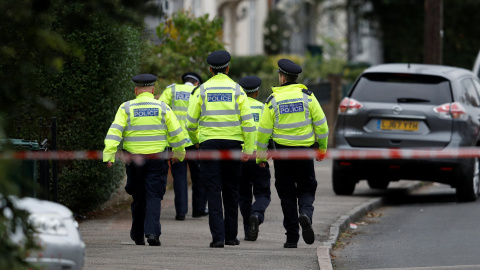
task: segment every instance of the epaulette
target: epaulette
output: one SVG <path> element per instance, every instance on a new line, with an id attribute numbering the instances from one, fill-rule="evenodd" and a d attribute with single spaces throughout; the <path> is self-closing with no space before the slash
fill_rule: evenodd
<path id="1" fill-rule="evenodd" d="M 170 88 L 176 84 L 174 82 L 173 84 L 166 86 L 166 88 Z"/>
<path id="2" fill-rule="evenodd" d="M 311 95 L 313 92 L 307 89 L 302 89 L 302 92 L 308 95 Z"/>
<path id="3" fill-rule="evenodd" d="M 272 99 L 274 98 L 273 94 L 269 96 L 265 102 L 265 104 L 268 104 L 271 100 Z"/>
<path id="4" fill-rule="evenodd" d="M 191 95 L 195 95 L 194 94 L 196 90 L 197 89 L 201 86 L 199 85 L 198 85 L 192 90 Z"/>

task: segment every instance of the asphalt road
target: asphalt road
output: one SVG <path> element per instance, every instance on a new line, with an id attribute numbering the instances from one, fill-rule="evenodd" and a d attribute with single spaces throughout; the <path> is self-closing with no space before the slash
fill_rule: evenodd
<path id="1" fill-rule="evenodd" d="M 378 204 L 384 194 L 403 192 L 416 183 L 406 182 L 391 183 L 392 189 L 387 192 L 371 191 L 365 183 L 359 184 L 353 196 L 337 196 L 333 193 L 331 183 L 331 159 L 320 163 L 316 162 L 315 168 L 318 185 L 314 206 L 313 227 L 317 238 L 313 245 L 306 245 L 301 239 L 297 249 L 284 249 L 285 233 L 282 223 L 283 217 L 278 196 L 272 180 L 272 201 L 266 212 L 265 223 L 261 225 L 258 239 L 254 242 L 243 241 L 243 231 L 238 234 L 241 241 L 239 246 L 227 246 L 223 249 L 213 249 L 208 247 L 211 240 L 207 217 L 193 219 L 189 211 L 186 221 L 176 221 L 172 190 L 168 190 L 162 202 L 161 222 L 162 226 L 161 247 L 137 246 L 129 238 L 131 215 L 128 205 L 114 213 L 84 220 L 80 224 L 80 231 L 87 247 L 84 269 L 101 269 L 105 270 L 132 269 L 266 269 L 332 269 L 329 254 L 330 245 L 335 242 L 342 227 L 350 221 Z M 241 218 L 239 218 L 239 228 L 241 228 Z"/>
<path id="2" fill-rule="evenodd" d="M 465 203 L 456 203 L 455 190 L 446 185 L 433 184 L 416 191 L 409 195 L 387 197 L 386 206 L 374 211 L 363 220 L 357 223 L 358 229 L 342 237 L 340 243 L 347 245 L 333 251 L 334 258 L 332 262 L 335 269 L 456 269 L 480 269 L 480 231 L 479 227 L 480 215 L 480 201 Z"/>

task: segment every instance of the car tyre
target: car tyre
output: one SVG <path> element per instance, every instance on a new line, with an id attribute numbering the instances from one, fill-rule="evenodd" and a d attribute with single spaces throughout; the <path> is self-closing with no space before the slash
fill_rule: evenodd
<path id="1" fill-rule="evenodd" d="M 386 180 L 381 179 L 377 179 L 373 178 L 374 179 L 367 179 L 367 182 L 370 188 L 373 189 L 383 189 L 381 190 L 387 189 L 388 186 L 390 182 Z"/>
<path id="2" fill-rule="evenodd" d="M 466 170 L 465 174 L 461 174 L 458 180 L 458 185 L 456 188 L 456 192 L 457 200 L 461 202 L 467 202 L 476 200 L 479 194 L 480 186 L 480 163 L 478 158 L 474 158 L 471 162 L 471 166 Z"/>
<path id="3" fill-rule="evenodd" d="M 352 195 L 354 191 L 356 185 L 356 181 L 342 173 L 338 167 L 334 164 L 332 170 L 332 182 L 333 190 L 336 195 Z"/>

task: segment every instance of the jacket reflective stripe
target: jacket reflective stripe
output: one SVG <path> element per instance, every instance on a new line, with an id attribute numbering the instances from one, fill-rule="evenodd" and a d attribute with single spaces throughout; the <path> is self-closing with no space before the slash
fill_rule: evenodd
<path id="1" fill-rule="evenodd" d="M 173 109 L 175 101 L 175 84 L 173 84 L 173 86 L 171 88 L 172 96 L 170 104 L 169 104 L 172 109 Z"/>
<path id="2" fill-rule="evenodd" d="M 176 106 L 178 105 L 172 107 L 173 112 L 174 111 L 179 111 L 186 112 L 188 111 L 188 107 L 182 106 Z"/>
<path id="3" fill-rule="evenodd" d="M 234 110 L 209 110 L 211 111 L 206 111 L 204 114 L 202 111 L 202 115 L 205 116 L 209 116 L 226 115 L 235 115 L 238 113 Z"/>
<path id="4" fill-rule="evenodd" d="M 130 126 L 131 126 L 130 111 L 130 101 L 127 101 L 124 106 L 125 112 L 127 116 L 127 129 L 129 125 Z"/>
<path id="5" fill-rule="evenodd" d="M 110 129 L 116 129 L 123 133 L 124 127 L 123 127 L 120 125 L 116 124 L 112 124 L 110 127 Z"/>
<path id="6" fill-rule="evenodd" d="M 283 129 L 292 128 L 304 127 L 302 126 L 310 125 L 312 120 L 308 119 L 307 120 L 300 122 L 285 124 L 277 124 L 276 123 L 275 128 Z"/>
<path id="7" fill-rule="evenodd" d="M 199 118 L 196 119 L 187 114 L 187 120 L 193 123 L 197 123 L 198 119 Z"/>
<path id="8" fill-rule="evenodd" d="M 186 120 L 187 118 L 187 116 L 185 115 L 176 115 L 177 119 L 180 120 Z"/>
<path id="9" fill-rule="evenodd" d="M 316 126 L 320 126 L 326 122 L 326 117 L 324 117 L 324 118 L 318 121 L 312 123 Z"/>
<path id="10" fill-rule="evenodd" d="M 168 136 L 164 135 L 160 135 L 158 136 L 147 136 L 129 137 L 125 137 L 124 140 L 126 142 L 136 142 L 153 141 L 166 140 Z M 184 143 L 183 141 L 182 144 Z"/>
<path id="11" fill-rule="evenodd" d="M 314 135 L 313 129 L 309 134 L 303 135 L 283 135 L 274 133 L 273 136 L 273 138 L 278 138 L 290 140 L 297 140 L 295 141 L 305 140 L 309 138 Z"/>
<path id="12" fill-rule="evenodd" d="M 259 127 L 258 131 L 266 134 L 271 134 L 273 131 L 273 129 L 268 129 L 261 127 Z"/>
<path id="13" fill-rule="evenodd" d="M 154 130 L 165 130 L 167 129 L 166 125 L 137 125 L 135 126 L 131 126 L 127 127 L 127 130 L 130 131 L 137 131 Z"/>
<path id="14" fill-rule="evenodd" d="M 266 149 L 268 147 L 268 143 L 266 144 L 264 144 L 258 141 L 256 141 L 256 143 L 257 147 Z"/>
<path id="15" fill-rule="evenodd" d="M 182 146 L 185 142 L 186 141 L 182 141 L 174 143 L 169 143 L 171 147 L 178 147 Z"/>
<path id="16" fill-rule="evenodd" d="M 120 142 L 122 141 L 122 138 L 118 136 L 114 135 L 108 135 L 107 134 L 106 139 L 114 140 Z"/>
<path id="17" fill-rule="evenodd" d="M 324 139 L 328 137 L 329 133 L 327 130 L 327 133 L 319 135 L 317 133 L 317 138 L 320 139 Z"/>
<path id="18" fill-rule="evenodd" d="M 189 131 L 193 132 L 197 130 L 198 128 L 199 127 L 192 128 L 188 128 L 187 126 L 187 131 Z"/>
<path id="19" fill-rule="evenodd" d="M 249 115 L 242 115 L 241 117 L 242 121 L 247 121 L 245 120 L 253 119 L 253 115 L 251 114 L 247 114 Z"/>
<path id="20" fill-rule="evenodd" d="M 244 132 L 254 132 L 256 131 L 256 127 L 255 126 L 251 127 L 246 127 L 242 126 L 243 133 Z"/>
<path id="21" fill-rule="evenodd" d="M 172 137 L 177 135 L 183 132 L 183 130 L 181 126 L 180 128 L 179 128 L 176 130 L 168 133 L 168 135 Z"/>
<path id="22" fill-rule="evenodd" d="M 225 127 L 240 126 L 240 121 L 226 122 L 213 122 L 201 121 L 200 120 L 199 125 L 206 127 Z"/>

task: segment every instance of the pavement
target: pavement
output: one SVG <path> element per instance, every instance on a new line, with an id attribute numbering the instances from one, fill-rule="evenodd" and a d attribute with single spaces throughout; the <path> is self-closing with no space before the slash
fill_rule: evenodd
<path id="1" fill-rule="evenodd" d="M 418 181 L 402 181 L 390 183 L 388 192 L 372 190 L 367 186 L 366 181 L 361 181 L 352 196 L 335 196 L 331 184 L 331 160 L 326 160 L 320 163 L 316 162 L 315 168 L 318 185 L 314 204 L 313 227 L 316 239 L 314 244 L 306 245 L 301 237 L 297 249 L 286 249 L 282 247 L 286 239 L 280 202 L 274 185 L 273 168 L 271 163 L 272 177 L 272 201 L 265 214 L 265 222 L 260 226 L 258 239 L 254 242 L 243 241 L 244 236 L 241 216 L 239 212 L 239 232 L 240 246 L 226 246 L 222 249 L 218 248 L 209 248 L 211 237 L 208 224 L 208 217 L 192 218 L 190 211 L 184 221 L 175 220 L 174 194 L 172 189 L 167 191 L 162 202 L 161 222 L 162 228 L 161 247 L 136 246 L 129 236 L 131 221 L 131 214 L 128 204 L 111 214 L 88 219 L 80 222 L 80 232 L 87 247 L 84 269 L 116 270 L 121 269 L 194 269 L 202 270 L 215 269 L 313 269 L 327 270 L 333 269 L 331 261 L 330 252 L 341 233 L 347 229 L 350 223 L 357 221 L 367 213 L 383 205 L 383 198 L 389 192 L 405 192 L 422 184 Z"/>

